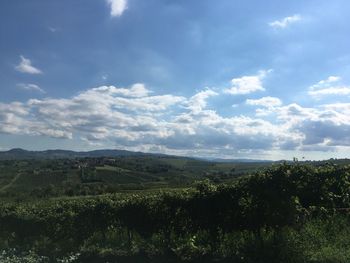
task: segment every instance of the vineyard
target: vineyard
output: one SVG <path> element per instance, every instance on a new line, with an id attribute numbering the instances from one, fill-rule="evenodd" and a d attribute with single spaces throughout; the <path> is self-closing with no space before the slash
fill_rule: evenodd
<path id="1" fill-rule="evenodd" d="M 350 219 L 348 215 L 350 204 L 350 167 L 332 164 L 312 165 L 296 163 L 284 163 L 264 169 L 249 176 L 245 176 L 229 183 L 213 183 L 208 179 L 196 182 L 187 187 L 172 189 L 107 194 L 83 197 L 29 199 L 25 201 L 3 201 L 0 208 L 0 245 L 2 252 L 0 259 L 5 262 L 297 262 L 350 262 Z"/>

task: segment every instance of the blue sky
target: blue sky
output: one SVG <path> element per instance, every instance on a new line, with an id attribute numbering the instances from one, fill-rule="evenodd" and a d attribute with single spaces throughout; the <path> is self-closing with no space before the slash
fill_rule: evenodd
<path id="1" fill-rule="evenodd" d="M 345 0 L 285 1 L 269 0 L 265 1 L 149 0 L 145 1 L 137 0 L 13 0 L 0 2 L 0 151 L 16 147 L 34 150 L 53 148 L 83 150 L 114 148 L 206 157 L 276 159 L 296 157 L 310 159 L 349 157 L 350 143 L 350 24 L 347 17 L 350 10 L 350 3 Z"/>

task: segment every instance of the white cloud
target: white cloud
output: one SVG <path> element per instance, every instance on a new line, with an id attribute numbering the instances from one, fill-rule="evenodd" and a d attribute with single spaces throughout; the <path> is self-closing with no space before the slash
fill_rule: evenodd
<path id="1" fill-rule="evenodd" d="M 342 79 L 338 76 L 329 76 L 326 80 L 322 80 L 318 82 L 318 83 L 311 86 L 310 88 L 311 90 L 327 87 L 332 83 L 338 82 Z"/>
<path id="2" fill-rule="evenodd" d="M 272 107 L 280 106 L 282 105 L 282 101 L 279 98 L 267 96 L 268 97 L 263 97 L 259 99 L 248 99 L 246 100 L 246 104 L 256 106 L 260 106 L 269 108 Z"/>
<path id="3" fill-rule="evenodd" d="M 308 94 L 313 97 L 318 99 L 327 96 L 339 95 L 341 96 L 346 95 L 350 95 L 350 86 L 342 85 L 338 83 L 341 81 L 341 78 L 337 76 L 331 76 L 326 79 L 327 80 L 322 80 L 315 84 L 309 87 L 309 89 Z"/>
<path id="4" fill-rule="evenodd" d="M 122 15 L 127 8 L 127 0 L 107 0 L 108 5 L 109 5 L 111 10 L 110 11 L 110 15 L 113 17 L 118 17 Z"/>
<path id="5" fill-rule="evenodd" d="M 327 110 L 336 111 L 340 111 L 345 113 L 343 114 L 346 114 L 350 116 L 350 103 L 335 103 L 331 104 L 326 104 L 321 106 Z"/>
<path id="6" fill-rule="evenodd" d="M 33 84 L 20 83 L 16 85 L 18 86 L 18 87 L 24 90 L 31 91 L 36 91 L 41 93 L 45 93 L 45 91 L 37 85 L 35 84 Z"/>
<path id="7" fill-rule="evenodd" d="M 112 86 L 103 86 L 96 88 L 92 89 L 95 91 L 100 91 L 105 92 L 116 95 L 120 95 L 124 97 L 144 97 L 148 96 L 151 92 L 147 89 L 146 89 L 144 84 L 138 83 L 131 86 L 133 87 L 130 88 L 119 88 Z"/>
<path id="8" fill-rule="evenodd" d="M 207 104 L 207 99 L 213 96 L 217 96 L 219 94 L 210 89 L 206 89 L 197 93 L 189 99 L 188 103 L 188 108 L 193 111 L 195 112 L 199 112 L 205 108 L 206 108 Z"/>
<path id="9" fill-rule="evenodd" d="M 15 67 L 16 70 L 23 73 L 34 74 L 42 74 L 42 72 L 41 70 L 37 68 L 32 65 L 31 61 L 23 56 L 20 56 L 21 61 L 20 64 Z"/>
<path id="10" fill-rule="evenodd" d="M 294 103 L 286 106 L 278 107 L 275 113 L 277 114 L 277 118 L 284 123 L 286 129 L 293 133 L 299 134 L 301 140 L 300 145 L 300 149 L 318 149 L 323 151 L 328 150 L 334 150 L 334 147 L 350 146 L 350 105 L 347 103 L 341 103 L 321 105 L 314 108 L 306 108 Z"/>
<path id="11" fill-rule="evenodd" d="M 246 102 L 247 105 L 258 106 L 263 107 L 261 108 L 256 109 L 256 116 L 262 117 L 265 116 L 270 115 L 270 114 L 275 112 L 282 104 L 282 102 L 279 98 L 267 96 L 268 97 L 263 97 L 259 99 L 247 99 Z"/>
<path id="12" fill-rule="evenodd" d="M 350 95 L 350 86 L 347 86 L 343 87 L 333 87 L 317 90 L 313 90 L 309 91 L 309 95 L 313 96 L 314 97 L 320 97 L 328 95 Z"/>
<path id="13" fill-rule="evenodd" d="M 26 103 L 30 109 L 32 114 L 31 119 L 42 124 L 39 131 L 47 133 L 46 131 L 54 130 L 58 131 L 67 136 L 77 133 L 88 141 L 109 140 L 120 141 L 120 143 L 130 144 L 145 137 L 154 138 L 167 132 L 162 128 L 162 122 L 159 118 L 173 106 L 182 102 L 184 102 L 185 98 L 168 94 L 156 96 L 145 96 L 150 92 L 142 84 L 138 84 L 132 86 L 129 90 L 112 86 L 107 87 L 103 86 L 85 91 L 69 99 L 54 99 L 48 98 L 40 100 L 30 100 Z M 138 97 L 141 95 L 146 95 L 143 97 Z"/>
<path id="14" fill-rule="evenodd" d="M 295 14 L 295 15 L 283 18 L 284 19 L 274 21 L 269 23 L 269 27 L 270 26 L 277 29 L 281 29 L 285 28 L 291 24 L 297 22 L 301 20 L 302 18 L 299 14 Z"/>
<path id="15" fill-rule="evenodd" d="M 0 133 L 17 134 L 29 134 L 28 129 L 29 124 L 27 120 L 29 112 L 28 108 L 25 104 L 18 102 L 7 103 L 9 104 L 0 103 Z"/>
<path id="16" fill-rule="evenodd" d="M 295 103 L 285 105 L 276 97 L 265 97 L 247 100 L 247 104 L 261 107 L 260 111 L 254 116 L 238 114 L 224 115 L 212 109 L 208 100 L 214 96 L 220 95 L 211 89 L 204 89 L 189 97 L 176 96 L 171 94 L 155 95 L 142 84 L 136 84 L 127 89 L 113 86 L 103 86 L 87 90 L 69 98 L 55 98 L 33 99 L 24 102 L 0 103 L 0 133 L 19 134 L 69 139 L 78 138 L 84 142 L 102 147 L 117 147 L 122 149 L 152 151 L 158 151 L 175 154 L 188 154 L 200 156 L 210 155 L 217 156 L 235 156 L 249 154 L 258 152 L 262 153 L 302 150 L 332 151 L 339 148 L 350 147 L 350 103 L 327 104 L 312 108 L 304 107 Z"/>
<path id="17" fill-rule="evenodd" d="M 100 87 L 88 90 L 68 99 L 56 99 L 50 98 L 30 100 L 23 104 L 14 105 L 4 104 L 2 108 L 7 109 L 1 113 L 0 119 L 1 127 L 0 132 L 16 134 L 39 135 L 60 138 L 69 138 L 77 137 L 95 145 L 99 143 L 132 149 L 136 147 L 143 147 L 147 145 L 151 148 L 164 149 L 164 151 L 179 151 L 186 152 L 193 151 L 202 152 L 210 149 L 219 152 L 225 149 L 232 152 L 242 149 L 262 149 L 274 147 L 274 139 L 287 136 L 285 132 L 281 133 L 279 127 L 267 121 L 242 116 L 224 117 L 212 110 L 208 109 L 207 100 L 219 94 L 209 89 L 198 92 L 189 98 L 175 96 L 170 94 L 150 96 L 150 91 L 140 84 L 136 84 L 129 89 L 113 87 Z"/>
<path id="18" fill-rule="evenodd" d="M 262 81 L 266 76 L 269 73 L 273 71 L 271 70 L 267 70 L 269 71 L 262 70 L 256 75 L 244 76 L 239 78 L 235 78 L 231 80 L 232 87 L 224 90 L 224 93 L 235 95 L 246 94 L 252 93 L 258 91 L 265 91 L 265 89 L 263 86 Z"/>

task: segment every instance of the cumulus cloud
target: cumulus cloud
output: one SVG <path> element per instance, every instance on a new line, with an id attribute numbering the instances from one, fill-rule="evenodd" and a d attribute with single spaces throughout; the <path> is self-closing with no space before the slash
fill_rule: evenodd
<path id="1" fill-rule="evenodd" d="M 267 96 L 268 97 L 263 97 L 259 99 L 248 99 L 246 100 L 246 104 L 256 106 L 260 106 L 269 108 L 270 107 L 282 106 L 282 102 L 279 98 Z"/>
<path id="2" fill-rule="evenodd" d="M 108 5 L 110 6 L 110 15 L 113 17 L 118 17 L 122 15 L 127 8 L 127 0 L 106 0 Z"/>
<path id="3" fill-rule="evenodd" d="M 322 107 L 329 111 L 334 112 L 336 112 L 340 111 L 350 116 L 350 103 L 334 103 L 330 104 L 326 104 L 322 105 Z"/>
<path id="4" fill-rule="evenodd" d="M 263 107 L 261 108 L 256 109 L 256 115 L 261 117 L 262 116 L 266 116 L 274 112 L 278 107 L 282 105 L 282 101 L 279 98 L 267 96 L 268 97 L 263 97 L 259 99 L 247 99 L 246 102 L 247 105 Z"/>
<path id="5" fill-rule="evenodd" d="M 346 95 L 350 95 L 350 86 L 342 85 L 341 86 L 340 80 L 341 82 L 341 78 L 337 76 L 331 76 L 326 79 L 327 80 L 322 80 L 315 84 L 309 87 L 309 89 L 308 94 L 313 97 L 318 99 L 324 97 L 324 96 L 341 95 L 341 96 Z"/>
<path id="6" fill-rule="evenodd" d="M 2 133 L 17 134 L 25 133 L 23 134 L 29 134 L 27 129 L 28 125 L 28 121 L 26 120 L 28 116 L 28 110 L 25 105 L 19 102 L 13 102 L 8 104 L 0 103 L 0 132 Z"/>
<path id="7" fill-rule="evenodd" d="M 213 96 L 217 96 L 218 94 L 218 93 L 210 89 L 206 89 L 197 93 L 189 99 L 188 103 L 188 108 L 195 112 L 199 112 L 204 109 L 207 105 L 207 99 Z"/>
<path id="8" fill-rule="evenodd" d="M 112 86 L 103 86 L 84 91 L 74 97 L 57 99 L 52 98 L 38 99 L 31 99 L 25 103 L 13 104 L 2 104 L 2 108 L 0 121 L 1 125 L 0 132 L 15 134 L 40 135 L 58 138 L 68 138 L 78 137 L 92 144 L 116 145 L 121 148 L 126 147 L 130 149 L 147 145 L 153 149 L 162 149 L 166 151 L 180 151 L 184 152 L 193 151 L 203 152 L 208 150 L 217 151 L 238 151 L 244 149 L 262 149 L 274 147 L 278 144 L 275 140 L 287 136 L 277 126 L 265 120 L 243 116 L 225 117 L 221 116 L 215 111 L 208 108 L 208 99 L 219 94 L 210 89 L 201 90 L 189 98 L 168 94 L 152 96 L 150 91 L 140 83 L 129 88 L 120 88 Z"/>
<path id="9" fill-rule="evenodd" d="M 259 71 L 257 75 L 255 75 L 243 76 L 239 78 L 235 78 L 231 80 L 232 87 L 224 90 L 224 93 L 235 95 L 249 94 L 258 91 L 265 91 L 265 89 L 263 86 L 262 81 L 266 76 L 269 73 L 273 71 L 271 70 L 261 70 L 263 71 Z"/>
<path id="10" fill-rule="evenodd" d="M 149 95 L 150 93 L 150 91 L 149 90 L 145 88 L 144 84 L 140 83 L 139 83 L 132 85 L 132 87 L 128 89 L 129 88 L 117 88 L 113 86 L 104 86 L 92 89 L 95 91 L 99 91 L 106 92 L 112 94 L 124 96 L 129 97 L 145 97 Z"/>
<path id="11" fill-rule="evenodd" d="M 45 93 L 45 91 L 37 85 L 35 84 L 33 84 L 20 83 L 16 85 L 21 89 L 29 91 L 34 91 L 42 93 Z"/>
<path id="12" fill-rule="evenodd" d="M 87 140 L 95 141 L 110 138 L 114 138 L 122 140 L 126 142 L 133 141 L 148 134 L 162 134 L 160 125 L 161 121 L 154 118 L 160 118 L 161 115 L 175 105 L 186 101 L 184 97 L 168 95 L 149 96 L 150 91 L 140 84 L 135 84 L 130 89 L 104 86 L 88 90 L 68 99 L 55 99 L 51 98 L 39 99 L 32 99 L 26 102 L 25 106 L 27 110 L 26 118 L 19 119 L 15 127 L 27 127 L 21 131 L 25 134 L 38 134 L 56 137 L 72 138 L 73 134 L 78 133 Z"/>
<path id="13" fill-rule="evenodd" d="M 290 25 L 291 24 L 295 23 L 301 20 L 302 19 L 301 15 L 297 14 L 296 14 L 292 16 L 284 17 L 283 19 L 274 21 L 269 23 L 269 27 L 270 26 L 276 29 L 283 29 Z"/>
<path id="14" fill-rule="evenodd" d="M 331 151 L 340 147 L 350 147 L 350 103 L 340 103 L 320 105 L 316 107 L 304 107 L 295 103 L 285 105 L 276 97 L 267 97 L 246 100 L 246 104 L 260 107 L 261 110 L 265 110 L 265 114 L 249 116 L 243 115 L 222 115 L 211 107 L 210 98 L 221 95 L 210 89 L 205 89 L 187 97 L 177 96 L 171 94 L 155 95 L 146 87 L 142 84 L 135 84 L 128 88 L 111 86 L 103 86 L 86 90 L 70 98 L 54 98 L 32 99 L 25 102 L 0 103 L 0 133 L 19 134 L 69 139 L 78 138 L 88 144 L 132 150 L 155 151 L 174 154 L 209 155 L 216 156 L 225 154 L 235 156 L 253 151 L 261 154 L 273 151 L 296 150 L 327 150 Z"/>
<path id="15" fill-rule="evenodd" d="M 21 61 L 20 62 L 16 67 L 15 65 L 15 69 L 20 72 L 24 73 L 33 74 L 42 74 L 42 71 L 39 69 L 33 66 L 31 60 L 28 59 L 23 56 L 20 56 Z"/>
<path id="16" fill-rule="evenodd" d="M 313 108 L 307 107 L 303 107 L 295 103 L 284 106 L 276 107 L 273 113 L 276 114 L 278 120 L 282 123 L 285 130 L 299 138 L 299 143 L 297 148 L 301 150 L 314 150 L 318 149 L 322 151 L 328 150 L 329 151 L 334 150 L 334 147 L 350 146 L 350 104 L 346 103 L 325 104 Z"/>

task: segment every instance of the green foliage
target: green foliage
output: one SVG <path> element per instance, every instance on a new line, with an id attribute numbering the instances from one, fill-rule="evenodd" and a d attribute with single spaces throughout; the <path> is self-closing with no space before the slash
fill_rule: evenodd
<path id="1" fill-rule="evenodd" d="M 43 260 L 67 262 L 127 262 L 131 260 L 143 262 L 165 262 L 165 258 L 174 262 L 296 262 L 350 262 L 350 219 L 347 214 L 349 207 L 349 197 L 350 167 L 328 164 L 318 167 L 307 165 L 285 163 L 228 184 L 216 185 L 207 180 L 196 183 L 193 188 L 171 191 L 150 192 L 142 191 L 138 194 L 112 194 L 91 198 L 54 199 L 16 203 L 7 202 L 0 205 L 0 249 L 4 251 L 3 255 L 11 262 L 23 257 L 23 262 L 33 262 L 27 260 Z"/>

